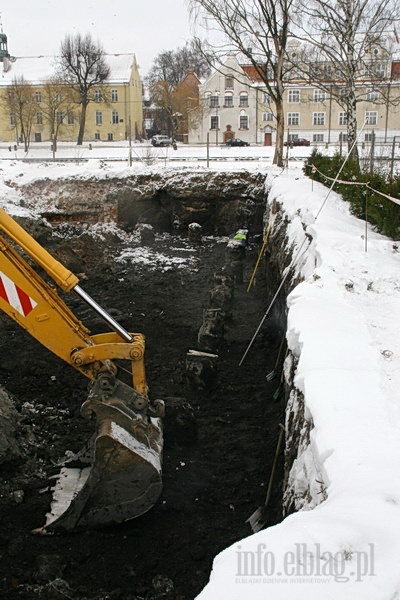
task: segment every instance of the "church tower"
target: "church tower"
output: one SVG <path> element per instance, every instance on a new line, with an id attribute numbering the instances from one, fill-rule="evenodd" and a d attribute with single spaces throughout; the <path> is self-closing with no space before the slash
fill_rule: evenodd
<path id="1" fill-rule="evenodd" d="M 4 58 L 10 59 L 9 58 L 10 56 L 8 50 L 8 43 L 6 34 L 3 33 L 3 28 L 2 23 L 0 17 L 0 30 L 1 28 L 0 37 L 0 61 L 4 63 Z"/>

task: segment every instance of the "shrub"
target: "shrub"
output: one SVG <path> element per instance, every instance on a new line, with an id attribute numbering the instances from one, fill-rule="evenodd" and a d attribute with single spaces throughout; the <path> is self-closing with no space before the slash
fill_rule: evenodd
<path id="1" fill-rule="evenodd" d="M 364 186 L 356 186 L 336 183 L 333 188 L 335 192 L 341 194 L 344 200 L 349 202 L 351 213 L 357 217 L 363 219 L 367 218 L 377 231 L 393 239 L 400 238 L 400 206 Z M 354 181 L 368 183 L 370 187 L 392 197 L 400 198 L 400 177 L 396 176 L 391 182 L 383 173 L 369 173 L 361 172 L 357 164 L 353 162 L 347 162 L 340 173 L 339 180 L 348 181 Z M 343 157 L 336 153 L 333 157 L 325 156 L 315 148 L 305 163 L 303 170 L 307 174 L 328 187 L 332 186 L 332 181 L 323 176 L 325 175 L 334 180 L 343 164 Z M 312 173 L 313 164 L 317 168 L 317 172 Z"/>

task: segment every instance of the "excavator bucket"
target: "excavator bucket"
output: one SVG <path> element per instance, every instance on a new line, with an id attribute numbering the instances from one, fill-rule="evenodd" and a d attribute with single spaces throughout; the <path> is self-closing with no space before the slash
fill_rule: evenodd
<path id="1" fill-rule="evenodd" d="M 77 455 L 70 465 L 65 465 L 58 476 L 53 491 L 53 499 L 50 512 L 46 516 L 46 525 L 34 532 L 43 534 L 96 527 L 118 523 L 138 517 L 152 508 L 158 499 L 162 490 L 161 471 L 162 448 L 163 444 L 161 421 L 157 416 L 149 416 L 146 397 L 105 373 L 94 385 L 88 399 L 82 407 L 82 415 L 87 417 L 94 413 L 96 417 L 96 432 L 87 450 Z M 131 402 L 127 402 L 127 396 L 131 396 Z M 162 406 L 157 412 L 162 413 Z"/>

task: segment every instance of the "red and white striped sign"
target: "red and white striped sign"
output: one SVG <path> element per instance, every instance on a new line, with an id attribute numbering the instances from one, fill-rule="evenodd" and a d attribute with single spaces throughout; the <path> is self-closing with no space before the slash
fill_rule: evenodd
<path id="1" fill-rule="evenodd" d="M 37 304 L 31 297 L 18 286 L 8 277 L 4 273 L 0 271 L 0 297 L 4 300 L 20 313 L 24 317 L 28 315 L 33 310 Z"/>

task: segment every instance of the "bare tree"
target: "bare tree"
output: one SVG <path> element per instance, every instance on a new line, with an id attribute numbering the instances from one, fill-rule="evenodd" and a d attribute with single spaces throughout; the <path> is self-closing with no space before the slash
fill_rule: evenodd
<path id="1" fill-rule="evenodd" d="M 160 80 L 151 85 L 149 89 L 152 101 L 157 108 L 154 117 L 154 122 L 153 127 L 158 131 L 168 132 L 171 133 L 172 126 L 171 123 L 171 117 L 174 111 L 173 108 L 173 86 L 165 80 Z"/>
<path id="2" fill-rule="evenodd" d="M 145 81 L 149 92 L 152 105 L 152 132 L 167 131 L 174 137 L 182 128 L 186 132 L 188 121 L 188 114 L 198 102 L 198 78 L 206 76 L 210 73 L 210 66 L 206 59 L 193 41 L 173 51 L 164 51 L 157 56 Z"/>
<path id="3" fill-rule="evenodd" d="M 110 68 L 107 64 L 103 48 L 99 42 L 94 42 L 90 34 L 82 35 L 78 33 L 73 36 L 67 35 L 61 45 L 58 66 L 59 75 L 77 94 L 77 101 L 81 105 L 80 122 L 77 145 L 81 145 L 83 141 L 86 118 L 86 112 L 88 104 L 95 99 L 94 94 L 94 88 L 99 89 L 108 77 L 110 72 Z M 103 98 L 105 94 L 103 91 Z"/>
<path id="4" fill-rule="evenodd" d="M 14 77 L 11 84 L 8 89 L 3 101 L 6 109 L 9 113 L 11 122 L 16 130 L 16 134 L 17 142 L 21 140 L 24 144 L 25 153 L 29 150 L 31 133 L 33 123 L 37 110 L 37 105 L 35 101 L 35 93 L 32 85 L 30 84 L 22 77 Z"/>
<path id="5" fill-rule="evenodd" d="M 290 32 L 290 26 L 296 0 L 189 0 L 195 20 L 199 22 L 202 16 L 206 17 L 209 31 L 219 34 L 220 42 L 215 42 L 206 50 L 209 55 L 213 49 L 212 56 L 214 64 L 221 62 L 221 57 L 231 51 L 239 52 L 249 64 L 253 66 L 256 72 L 263 83 L 272 102 L 275 106 L 276 128 L 276 143 L 274 159 L 274 165 L 283 166 L 284 114 L 283 105 L 283 96 L 289 65 L 285 59 Z M 238 73 L 238 78 L 243 79 L 243 73 Z"/>
<path id="6" fill-rule="evenodd" d="M 208 62 L 193 41 L 185 46 L 176 50 L 164 51 L 157 55 L 146 79 L 146 84 L 150 87 L 160 81 L 165 81 L 173 86 L 177 86 L 185 77 L 189 69 L 193 70 L 199 78 L 207 76 L 211 70 Z"/>
<path id="7" fill-rule="evenodd" d="M 152 121 L 152 131 L 157 132 L 168 132 L 174 140 L 178 133 L 187 134 L 188 126 L 189 113 L 195 109 L 199 104 L 198 91 L 198 79 L 193 73 L 188 75 L 182 82 L 175 86 L 164 80 L 157 81 L 150 86 L 149 90 L 153 104 Z"/>
<path id="8" fill-rule="evenodd" d="M 60 130 L 66 122 L 72 124 L 76 116 L 76 111 L 77 103 L 76 92 L 72 89 L 62 80 L 56 76 L 48 79 L 42 87 L 42 109 L 49 127 L 49 131 L 52 142 L 53 158 L 57 148 L 58 135 Z"/>
<path id="9" fill-rule="evenodd" d="M 306 48 L 302 63 L 308 73 L 309 80 L 315 83 L 337 101 L 344 110 L 347 124 L 348 147 L 351 152 L 351 158 L 358 163 L 356 110 L 358 102 L 368 99 L 369 94 L 380 89 L 373 97 L 375 102 L 388 103 L 388 98 L 382 83 L 390 79 L 391 54 L 390 41 L 387 33 L 399 15 L 398 0 L 307 0 L 302 3 L 298 26 L 303 33 L 297 37 L 305 43 Z"/>

